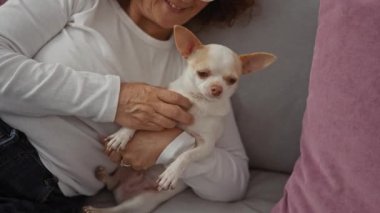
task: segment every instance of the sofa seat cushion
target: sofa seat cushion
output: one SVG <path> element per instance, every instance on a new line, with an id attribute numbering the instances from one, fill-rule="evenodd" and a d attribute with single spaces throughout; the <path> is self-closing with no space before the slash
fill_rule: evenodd
<path id="1" fill-rule="evenodd" d="M 247 212 L 251 213 L 268 212 L 280 198 L 282 194 L 283 188 L 288 178 L 288 175 L 280 173 L 269 172 L 257 170 L 253 170 L 251 173 L 251 178 L 246 196 L 243 200 L 231 203 L 215 202 L 208 201 L 200 198 L 189 189 L 179 194 L 156 209 L 155 213 L 175 213 L 179 212 L 184 213 L 188 213 L 205 212 L 210 213 L 237 212 L 242 213 Z M 114 203 L 111 193 L 103 190 L 102 192 L 88 200 L 88 204 L 91 205 L 101 207 L 112 206 Z"/>

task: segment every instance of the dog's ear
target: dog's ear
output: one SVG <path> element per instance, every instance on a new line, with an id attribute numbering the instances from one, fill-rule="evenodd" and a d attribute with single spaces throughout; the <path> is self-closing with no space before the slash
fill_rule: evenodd
<path id="1" fill-rule="evenodd" d="M 196 50 L 202 47 L 203 46 L 199 39 L 189 30 L 183 26 L 175 25 L 174 28 L 174 35 L 176 46 L 181 55 L 186 59 Z"/>
<path id="2" fill-rule="evenodd" d="M 248 54 L 240 55 L 240 59 L 242 63 L 242 74 L 245 74 L 257 71 L 265 68 L 272 64 L 276 59 L 277 57 L 274 55 L 270 53 L 262 52 L 255 52 L 257 53 L 252 53 Z"/>

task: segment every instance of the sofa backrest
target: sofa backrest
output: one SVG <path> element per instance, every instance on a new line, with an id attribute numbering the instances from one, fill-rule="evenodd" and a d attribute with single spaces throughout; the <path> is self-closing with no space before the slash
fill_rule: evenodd
<path id="1" fill-rule="evenodd" d="M 254 51 L 266 51 L 274 53 L 278 58 L 275 64 L 266 70 L 242 78 L 239 89 L 233 98 L 234 111 L 242 138 L 250 160 L 250 167 L 283 172 L 291 172 L 294 164 L 299 155 L 299 142 L 301 130 L 301 123 L 306 102 L 308 82 L 317 24 L 317 19 L 319 0 L 256 0 L 259 6 L 249 23 L 243 21 L 231 28 L 213 28 L 202 31 L 198 34 L 204 43 L 218 43 L 226 45 L 239 53 L 248 53 Z"/>

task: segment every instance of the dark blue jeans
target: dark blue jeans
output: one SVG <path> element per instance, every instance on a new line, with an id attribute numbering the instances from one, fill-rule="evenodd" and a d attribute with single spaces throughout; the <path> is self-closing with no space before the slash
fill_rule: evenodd
<path id="1" fill-rule="evenodd" d="M 0 213 L 68 213 L 81 212 L 81 207 L 85 199 L 85 196 L 71 197 L 69 198 L 64 196 L 57 185 L 57 179 L 45 168 L 40 159 L 36 150 L 30 143 L 25 135 L 21 132 L 12 128 L 0 119 Z"/>

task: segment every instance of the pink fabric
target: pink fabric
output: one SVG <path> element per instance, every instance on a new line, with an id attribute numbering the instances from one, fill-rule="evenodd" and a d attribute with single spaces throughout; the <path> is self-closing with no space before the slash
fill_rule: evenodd
<path id="1" fill-rule="evenodd" d="M 319 25 L 310 80 L 308 100 L 303 122 L 303 130 L 301 140 L 301 155 L 285 188 L 284 196 L 271 212 L 274 213 L 380 213 L 380 0 L 320 0 L 320 6 Z"/>
<path id="2" fill-rule="evenodd" d="M 0 0 L 0 5 L 1 5 L 7 0 Z"/>

